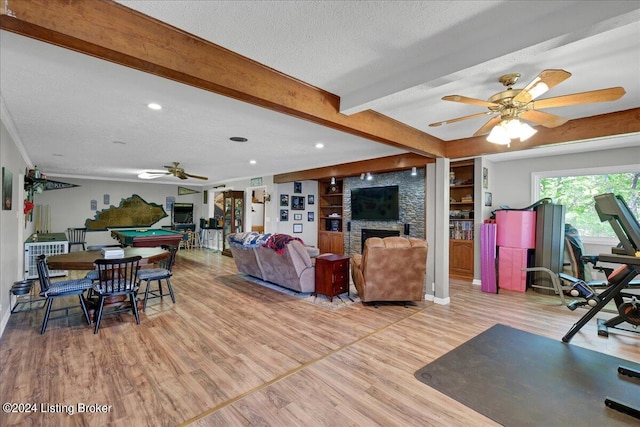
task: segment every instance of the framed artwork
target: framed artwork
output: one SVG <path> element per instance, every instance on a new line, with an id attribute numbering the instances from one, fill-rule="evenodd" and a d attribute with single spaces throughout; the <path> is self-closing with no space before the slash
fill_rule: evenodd
<path id="1" fill-rule="evenodd" d="M 492 193 L 490 192 L 485 192 L 484 195 L 485 195 L 484 200 L 484 205 L 487 206 L 492 206 Z"/>
<path id="2" fill-rule="evenodd" d="M 305 208 L 305 197 L 303 196 L 292 196 L 292 202 L 291 209 L 294 210 L 304 210 Z"/>
<path id="3" fill-rule="evenodd" d="M 302 183 L 300 182 L 294 182 L 294 193 L 302 193 Z"/>
<path id="4" fill-rule="evenodd" d="M 13 202 L 12 197 L 12 172 L 3 166 L 2 171 L 2 210 L 11 210 Z"/>
<path id="5" fill-rule="evenodd" d="M 483 167 L 483 177 L 482 175 L 483 183 L 483 187 L 484 189 L 488 189 L 488 169 L 485 167 Z"/>
<path id="6" fill-rule="evenodd" d="M 314 222 L 314 212 L 308 212 L 308 216 L 307 221 L 310 222 Z"/>
<path id="7" fill-rule="evenodd" d="M 103 204 L 105 205 L 109 205 L 110 203 L 110 195 L 108 194 L 104 194 L 103 197 Z"/>
<path id="8" fill-rule="evenodd" d="M 174 202 L 175 202 L 175 197 L 171 196 L 167 196 L 166 199 L 165 203 L 166 207 L 167 210 L 170 211 L 172 210 Z"/>
<path id="9" fill-rule="evenodd" d="M 314 195 L 308 195 L 307 197 L 307 201 L 308 205 L 314 205 Z"/>
<path id="10" fill-rule="evenodd" d="M 287 194 L 282 194 L 280 197 L 280 206 L 289 206 L 289 195 Z"/>
<path id="11" fill-rule="evenodd" d="M 251 178 L 250 182 L 250 186 L 254 187 L 263 185 L 262 184 L 262 177 L 258 177 L 254 178 Z"/>
<path id="12" fill-rule="evenodd" d="M 296 213 L 293 215 L 293 219 L 296 220 L 302 220 L 302 214 L 300 213 Z"/>
<path id="13" fill-rule="evenodd" d="M 280 212 L 280 221 L 288 221 L 288 210 L 286 209 L 281 209 Z"/>
<path id="14" fill-rule="evenodd" d="M 302 223 L 296 223 L 298 224 L 293 224 L 293 233 L 302 233 L 303 229 L 303 227 Z"/>
<path id="15" fill-rule="evenodd" d="M 90 202 L 90 210 L 93 211 L 97 211 L 97 200 L 93 199 Z"/>

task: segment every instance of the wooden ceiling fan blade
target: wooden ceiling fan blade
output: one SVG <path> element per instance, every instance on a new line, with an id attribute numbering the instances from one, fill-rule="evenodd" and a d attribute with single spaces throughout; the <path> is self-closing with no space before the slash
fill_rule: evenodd
<path id="1" fill-rule="evenodd" d="M 187 177 L 193 178 L 195 179 L 208 180 L 208 177 L 201 176 L 189 174 L 185 173 L 184 175 Z"/>
<path id="2" fill-rule="evenodd" d="M 473 136 L 477 136 L 489 133 L 493 127 L 500 123 L 501 119 L 500 115 L 492 118 L 473 134 L 475 135 Z"/>
<path id="3" fill-rule="evenodd" d="M 530 110 L 520 114 L 520 118 L 536 123 L 548 128 L 552 128 L 557 127 L 562 125 L 568 121 L 568 119 L 559 116 L 544 112 L 535 110 Z"/>
<path id="4" fill-rule="evenodd" d="M 513 102 L 527 103 L 535 99 L 571 76 L 571 73 L 564 70 L 549 69 L 543 71 L 534 79 L 519 93 L 513 98 Z"/>
<path id="5" fill-rule="evenodd" d="M 492 114 L 492 112 L 480 112 L 482 113 L 478 113 L 470 115 L 447 120 L 430 124 L 428 125 L 431 127 L 436 127 L 441 125 L 454 123 L 465 120 Z"/>
<path id="6" fill-rule="evenodd" d="M 477 105 L 485 107 L 498 107 L 501 105 L 483 100 L 457 95 L 451 95 L 449 96 L 445 96 L 441 99 L 443 100 L 468 104 Z"/>
<path id="7" fill-rule="evenodd" d="M 622 97 L 627 92 L 621 87 L 613 87 L 611 88 L 603 89 L 555 97 L 534 101 L 533 108 L 540 109 L 559 107 L 567 106 L 590 103 L 613 101 Z"/>

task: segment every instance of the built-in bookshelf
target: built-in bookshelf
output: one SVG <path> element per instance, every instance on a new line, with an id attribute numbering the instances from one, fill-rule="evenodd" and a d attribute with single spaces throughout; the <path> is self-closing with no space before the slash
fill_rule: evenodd
<path id="1" fill-rule="evenodd" d="M 457 162 L 452 162 L 450 166 L 450 209 L 449 213 L 450 261 L 450 276 L 468 279 L 472 279 L 474 274 L 474 203 L 475 199 L 474 190 L 474 160 L 468 160 Z"/>

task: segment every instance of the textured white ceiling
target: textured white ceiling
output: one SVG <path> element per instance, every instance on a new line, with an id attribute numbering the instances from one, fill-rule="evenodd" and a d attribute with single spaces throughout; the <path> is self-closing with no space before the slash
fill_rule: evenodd
<path id="1" fill-rule="evenodd" d="M 551 112 L 571 119 L 640 107 L 640 7 L 638 2 L 382 1 L 125 1 L 119 3 L 248 57 L 291 76 L 341 96 L 341 110 L 347 114 L 369 108 L 445 140 L 469 137 L 488 119 L 482 118 L 436 128 L 427 127 L 429 123 L 483 111 L 478 107 L 442 101 L 441 96 L 456 94 L 485 99 L 502 89 L 497 77 L 508 72 L 522 73 L 521 88 L 546 68 L 563 68 L 574 75 L 542 97 L 547 97 L 622 85 L 628 93 L 619 101 L 555 109 Z M 31 162 L 52 175 L 135 179 L 137 173 L 179 161 L 189 172 L 210 177 L 211 183 L 237 178 L 267 175 L 400 153 L 399 150 L 287 116 L 3 31 L 0 35 L 0 90 L 4 115 L 12 118 L 12 133 L 18 137 Z M 163 111 L 153 113 L 144 106 L 151 101 L 163 103 Z M 250 141 L 241 144 L 229 142 L 229 136 L 246 136 Z M 633 144 L 635 140 L 617 138 L 614 144 Z M 314 149 L 316 141 L 326 144 L 323 150 Z M 580 146 L 602 148 L 604 142 Z M 257 165 L 249 166 L 248 159 L 256 159 Z M 202 184 L 192 180 L 180 183 Z"/>

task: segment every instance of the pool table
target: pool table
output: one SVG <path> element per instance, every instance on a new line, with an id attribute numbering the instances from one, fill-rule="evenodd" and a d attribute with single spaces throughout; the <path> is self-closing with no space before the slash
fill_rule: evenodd
<path id="1" fill-rule="evenodd" d="M 128 229 L 126 230 L 111 230 L 111 236 L 120 242 L 120 244 L 124 246 L 143 247 L 155 247 L 164 245 L 179 246 L 181 240 L 185 238 L 184 232 L 162 229 Z"/>

